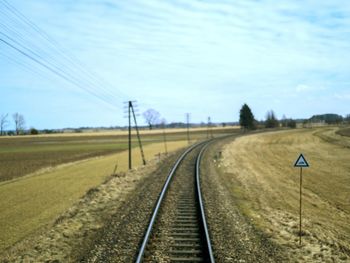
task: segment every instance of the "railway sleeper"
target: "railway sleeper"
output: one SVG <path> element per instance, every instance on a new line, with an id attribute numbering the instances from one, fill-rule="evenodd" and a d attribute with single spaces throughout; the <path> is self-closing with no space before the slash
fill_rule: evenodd
<path id="1" fill-rule="evenodd" d="M 196 257 L 189 257 L 187 258 L 170 258 L 171 263 L 172 262 L 179 263 L 196 262 L 204 262 L 202 258 Z"/>

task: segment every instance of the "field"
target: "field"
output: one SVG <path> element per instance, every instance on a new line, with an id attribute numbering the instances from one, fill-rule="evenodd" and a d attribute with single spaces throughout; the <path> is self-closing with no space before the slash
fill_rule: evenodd
<path id="1" fill-rule="evenodd" d="M 337 134 L 344 136 L 346 136 L 350 137 L 350 129 L 348 126 L 347 128 L 339 129 L 341 130 L 337 131 Z"/>
<path id="2" fill-rule="evenodd" d="M 127 171 L 127 152 L 123 150 L 127 147 L 126 140 L 126 133 L 122 134 L 90 134 L 54 136 L 39 136 L 0 138 L 1 150 L 0 160 L 3 178 L 0 184 L 0 252 L 32 234 L 42 231 L 71 206 L 90 189 L 99 185 L 112 174 L 117 164 L 117 172 Z M 141 137 L 145 143 L 144 152 L 147 160 L 154 159 L 155 155 L 165 151 L 161 133 L 152 132 Z M 187 145 L 185 130 L 175 132 L 171 131 L 167 133 L 168 151 L 173 151 Z M 195 130 L 191 135 L 192 140 L 206 138 L 206 130 Z M 134 149 L 133 154 L 133 168 L 141 164 L 139 149 Z M 236 129 L 219 129 L 214 134 L 222 134 L 238 130 Z M 31 170 L 25 170 L 25 166 L 31 166 Z M 12 177 L 12 180 L 4 180 Z"/>
<path id="3" fill-rule="evenodd" d="M 122 151 L 128 149 L 127 135 L 127 131 L 118 131 L 114 132 L 66 134 L 11 137 L 0 137 L 0 181 L 4 181 L 32 173 L 42 168 L 50 167 L 69 162 L 72 162 L 97 156 L 106 155 Z M 153 130 L 151 131 L 141 131 L 142 139 L 143 144 L 155 143 L 163 141 L 162 130 Z M 172 141 L 177 141 L 186 140 L 186 131 L 183 129 L 166 129 L 167 140 Z M 191 129 L 191 139 L 196 140 L 206 137 L 206 129 Z M 232 127 L 227 129 L 214 129 L 216 134 L 232 131 Z M 133 134 L 133 146 L 137 146 L 137 138 Z"/>
<path id="4" fill-rule="evenodd" d="M 349 260 L 350 254 L 350 138 L 336 134 L 337 128 L 318 128 L 258 134 L 242 137 L 225 146 L 222 153 L 223 156 L 218 167 L 234 197 L 242 212 L 252 219 L 255 225 L 274 241 L 281 245 L 290 254 L 287 261 L 318 262 L 341 262 Z M 299 209 L 299 169 L 292 166 L 300 153 L 304 154 L 310 165 L 303 173 L 303 230 L 302 247 L 298 247 Z"/>

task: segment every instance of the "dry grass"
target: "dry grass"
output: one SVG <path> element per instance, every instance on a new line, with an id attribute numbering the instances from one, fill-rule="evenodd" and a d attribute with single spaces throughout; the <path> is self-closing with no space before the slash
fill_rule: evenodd
<path id="1" fill-rule="evenodd" d="M 0 262 L 77 262 L 77 260 L 91 245 L 93 240 L 99 235 L 98 231 L 105 226 L 126 201 L 128 199 L 131 192 L 137 191 L 136 187 L 140 186 L 140 182 L 155 172 L 158 162 L 157 157 L 138 170 L 134 169 L 125 173 L 119 173 L 109 177 L 104 183 L 96 187 L 89 189 L 83 197 L 71 207 L 62 214 L 57 217 L 54 223 L 47 227 L 47 230 L 20 241 L 0 255 Z M 163 153 L 162 158 L 165 158 Z"/>
<path id="2" fill-rule="evenodd" d="M 224 148 L 221 166 L 223 173 L 235 196 L 237 201 L 243 212 L 253 219 L 254 223 L 274 240 L 284 246 L 290 253 L 290 261 L 326 262 L 350 260 L 350 152 L 348 147 L 350 139 L 335 134 L 336 128 L 321 128 L 315 129 L 287 131 L 253 135 L 239 138 Z M 299 169 L 292 167 L 299 153 L 303 153 L 311 165 L 309 169 L 304 169 L 303 184 L 303 224 L 304 228 L 303 247 L 299 248 L 297 244 L 298 238 L 299 198 Z"/>
<path id="3" fill-rule="evenodd" d="M 13 180 L 0 183 L 0 251 L 10 246 L 46 225 L 55 220 L 59 214 L 66 210 L 82 196 L 86 193 L 87 190 L 100 184 L 113 172 L 116 163 L 118 163 L 118 172 L 127 171 L 127 152 L 122 152 L 117 154 L 66 164 L 30 175 L 18 178 Z M 150 159 L 160 152 L 163 152 L 164 147 L 163 143 L 149 144 L 144 149 L 146 158 Z M 168 150 L 172 151 L 188 145 L 186 141 L 178 141 L 176 142 L 168 142 Z M 139 151 L 134 150 L 133 153 L 134 167 L 141 165 L 140 155 Z"/>

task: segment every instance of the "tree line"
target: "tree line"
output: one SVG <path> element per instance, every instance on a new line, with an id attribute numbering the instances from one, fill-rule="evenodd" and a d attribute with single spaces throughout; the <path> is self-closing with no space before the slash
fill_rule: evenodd
<path id="1" fill-rule="evenodd" d="M 258 128 L 259 127 L 271 128 L 282 127 L 296 128 L 296 121 L 292 119 L 288 119 L 284 116 L 282 120 L 278 120 L 273 110 L 268 111 L 266 115 L 266 120 L 261 122 L 260 122 L 255 119 L 253 114 L 250 108 L 247 104 L 245 104 L 240 108 L 239 122 L 242 128 L 248 130 L 253 130 Z"/>
<path id="2" fill-rule="evenodd" d="M 14 127 L 14 131 L 6 131 L 10 124 L 11 123 L 9 119 L 9 114 L 1 114 L 0 119 L 0 136 L 6 135 L 17 135 L 24 134 L 25 132 L 25 119 L 23 115 L 17 112 L 13 114 L 12 115 L 12 119 Z M 29 131 L 30 134 L 38 134 L 38 132 L 35 128 L 31 128 Z"/>
<path id="3" fill-rule="evenodd" d="M 308 119 L 304 119 L 294 120 L 290 118 L 283 116 L 281 120 L 278 120 L 273 110 L 271 110 L 266 113 L 266 117 L 265 121 L 259 121 L 255 120 L 254 116 L 250 108 L 246 103 L 240 108 L 240 113 L 239 122 L 242 128 L 248 130 L 252 130 L 258 128 L 270 128 L 283 127 L 296 128 L 297 121 L 304 126 L 311 123 L 323 123 L 332 125 L 345 124 L 350 124 L 350 114 L 347 114 L 344 118 L 340 115 L 336 114 L 330 114 L 314 115 Z"/>
<path id="4" fill-rule="evenodd" d="M 265 121 L 257 121 L 254 116 L 251 109 L 247 104 L 243 104 L 239 113 L 239 123 L 242 128 L 246 130 L 253 130 L 259 128 L 270 128 L 283 127 L 296 128 L 296 120 L 283 116 L 281 120 L 278 120 L 273 110 L 267 111 Z M 34 135 L 40 132 L 34 128 L 30 128 L 29 131 L 25 131 L 25 119 L 23 115 L 17 112 L 12 114 L 12 118 L 14 129 L 10 131 L 6 130 L 11 123 L 9 119 L 9 114 L 1 114 L 0 119 L 0 136 L 7 135 L 11 135 L 30 134 Z M 153 109 L 148 109 L 142 114 L 150 130 L 154 128 L 161 128 L 166 126 L 170 128 L 181 127 L 185 127 L 186 123 L 171 123 L 166 125 L 166 120 L 162 118 L 159 112 Z M 323 122 L 329 124 L 350 123 L 350 113 L 344 117 L 336 114 L 324 114 L 322 115 L 314 115 L 309 119 L 303 120 L 303 124 L 310 122 Z M 43 130 L 42 133 L 51 133 L 56 132 L 53 130 Z M 222 126 L 226 126 L 224 122 Z"/>

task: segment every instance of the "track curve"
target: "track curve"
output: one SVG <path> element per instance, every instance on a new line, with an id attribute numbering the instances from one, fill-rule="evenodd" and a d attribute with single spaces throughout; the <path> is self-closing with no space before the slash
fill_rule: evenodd
<path id="1" fill-rule="evenodd" d="M 206 141 L 194 145 L 190 147 L 180 156 L 171 170 L 167 178 L 156 204 L 140 247 L 136 262 L 160 261 L 165 262 L 215 262 L 212 250 L 208 228 L 206 223 L 204 206 L 200 186 L 200 164 L 202 155 L 210 141 Z"/>

